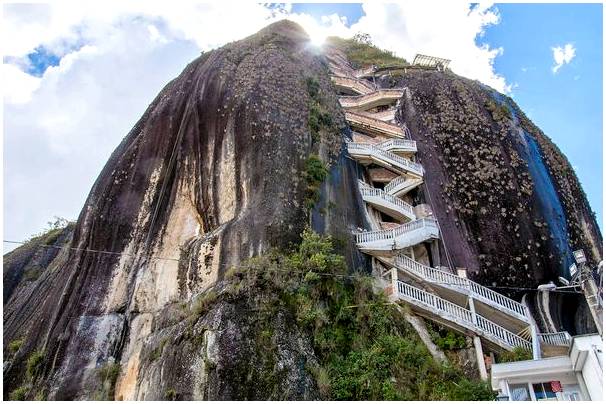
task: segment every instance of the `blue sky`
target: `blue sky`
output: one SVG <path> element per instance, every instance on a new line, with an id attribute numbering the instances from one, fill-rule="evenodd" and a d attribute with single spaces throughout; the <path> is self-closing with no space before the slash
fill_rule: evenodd
<path id="1" fill-rule="evenodd" d="M 292 11 L 296 13 L 305 13 L 310 15 L 319 20 L 322 16 L 335 13 L 339 15 L 347 18 L 348 25 L 357 22 L 364 12 L 361 4 L 357 3 L 296 3 L 292 5 Z"/>
<path id="2" fill-rule="evenodd" d="M 392 3 L 372 2 L 362 4 L 295 4 L 290 8 L 284 5 L 244 2 L 235 7 L 226 3 L 206 3 L 184 0 L 174 4 L 167 2 L 114 2 L 110 4 L 84 0 L 75 3 L 3 4 L 2 34 L 12 39 L 3 48 L 4 138 L 4 239 L 22 240 L 42 230 L 54 215 L 76 219 L 95 180 L 111 154 L 165 84 L 178 75 L 189 62 L 205 51 L 248 36 L 274 21 L 287 17 L 302 25 L 313 39 L 335 34 L 347 37 L 359 32 L 369 33 L 376 44 L 408 59 L 418 52 L 452 58 L 452 71 L 504 91 L 511 89 L 514 99 L 529 116 L 565 153 L 574 167 L 602 226 L 602 5 L 526 4 L 499 4 L 492 8 L 479 4 L 472 8 L 460 1 L 443 1 L 438 8 L 433 2 L 417 1 Z M 561 47 L 561 65 L 555 73 L 553 47 Z"/>
<path id="3" fill-rule="evenodd" d="M 498 6 L 502 22 L 489 28 L 482 40 L 496 47 L 504 47 L 503 55 L 495 59 L 495 69 L 516 86 L 513 90 L 515 100 L 531 119 L 553 140 L 569 159 L 579 177 L 593 209 L 596 213 L 600 227 L 603 228 L 602 195 L 603 174 L 602 167 L 603 88 L 602 77 L 602 4 L 502 4 Z M 571 43 L 576 50 L 574 58 L 555 73 L 551 70 L 554 65 L 552 47 Z"/>

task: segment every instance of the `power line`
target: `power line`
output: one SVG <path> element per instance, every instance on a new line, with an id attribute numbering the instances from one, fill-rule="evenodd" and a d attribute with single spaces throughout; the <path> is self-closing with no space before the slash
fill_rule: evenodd
<path id="1" fill-rule="evenodd" d="M 90 252 L 118 256 L 127 256 L 136 257 L 136 254 L 122 253 L 93 249 L 51 245 L 49 244 L 40 244 L 35 247 L 40 247 L 78 251 Z M 329 277 L 351 279 L 358 278 L 359 275 L 334 274 L 310 271 L 302 271 L 286 270 L 275 268 L 267 269 L 267 272 L 287 272 L 293 274 L 306 274 L 311 272 L 315 275 L 323 277 Z M 502 289 L 518 291 L 539 291 L 535 288 L 528 288 L 504 286 L 485 286 L 490 289 Z M 156 256 L 152 256 L 147 259 L 165 260 L 170 261 L 177 262 L 181 260 L 176 258 L 172 258 Z M 3 240 L 3 243 L 16 244 L 24 245 L 28 243 L 27 241 L 23 241 Z M 559 290 L 550 290 L 550 292 L 557 293 L 579 294 L 580 292 L 565 291 Z M 436 282 L 439 284 L 444 284 L 448 285 L 449 283 Z M 228 264 L 219 264 L 222 266 L 226 266 Z"/>
<path id="2" fill-rule="evenodd" d="M 47 244 L 40 244 L 35 247 L 42 247 L 49 248 L 70 250 L 77 251 L 91 252 L 111 255 L 124 256 L 130 256 L 135 257 L 135 254 L 131 254 L 120 252 L 114 252 L 102 250 L 93 249 L 85 248 L 80 248 L 65 246 L 59 246 Z M 171 261 L 179 261 L 179 258 L 171 258 L 155 256 L 150 257 L 150 259 L 166 260 Z M 30 242 L 23 241 L 3 240 L 3 243 L 16 244 L 24 245 Z"/>

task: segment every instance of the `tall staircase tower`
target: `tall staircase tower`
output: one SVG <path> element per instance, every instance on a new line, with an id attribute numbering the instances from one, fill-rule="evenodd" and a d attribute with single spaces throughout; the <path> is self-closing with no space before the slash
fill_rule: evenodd
<path id="1" fill-rule="evenodd" d="M 344 55 L 337 51 L 328 55 L 331 78 L 340 96 L 340 102 L 352 132 L 352 139 L 346 143 L 348 154 L 364 168 L 357 188 L 364 200 L 371 229 L 362 229 L 354 234 L 357 247 L 372 258 L 374 273 L 392 301 L 406 303 L 415 314 L 472 337 L 482 378 L 487 378 L 483 351 L 499 352 L 523 349 L 532 352 L 534 358 L 539 358 L 542 352 L 547 353 L 558 347 L 567 347 L 570 341 L 569 333 L 539 334 L 528 309 L 525 305 L 459 275 L 453 266 L 440 266 L 440 227 L 430 204 L 420 203 L 419 195 L 426 173 L 415 157 L 417 146 L 404 122 L 396 122 L 396 111 L 407 90 L 403 88 L 380 88 L 375 85 L 374 75 L 378 70 L 372 65 L 355 71 Z"/>

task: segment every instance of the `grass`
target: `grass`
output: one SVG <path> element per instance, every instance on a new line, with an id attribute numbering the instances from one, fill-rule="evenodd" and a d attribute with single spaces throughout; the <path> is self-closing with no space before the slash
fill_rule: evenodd
<path id="1" fill-rule="evenodd" d="M 379 67 L 392 66 L 406 66 L 410 64 L 404 59 L 396 56 L 390 51 L 381 49 L 368 42 L 354 39 L 346 39 L 335 37 L 329 37 L 327 41 L 343 51 L 354 68 L 361 68 L 370 65 L 375 65 Z"/>
<path id="2" fill-rule="evenodd" d="M 35 350 L 29 357 L 27 361 L 26 368 L 26 374 L 29 380 L 35 380 L 39 375 L 42 369 L 43 364 L 44 360 L 44 351 L 40 350 Z"/>
<path id="3" fill-rule="evenodd" d="M 15 354 L 17 353 L 22 346 L 24 342 L 24 339 L 22 338 L 18 339 L 17 339 L 10 342 L 8 347 L 9 349 L 10 354 L 14 355 Z"/>
<path id="4" fill-rule="evenodd" d="M 12 391 L 9 395 L 9 400 L 12 401 L 25 401 L 29 390 L 26 386 L 22 386 Z"/>
<path id="5" fill-rule="evenodd" d="M 198 318 L 204 315 L 210 308 L 217 298 L 217 294 L 214 290 L 210 290 L 202 295 L 196 300 L 193 310 L 195 317 Z"/>

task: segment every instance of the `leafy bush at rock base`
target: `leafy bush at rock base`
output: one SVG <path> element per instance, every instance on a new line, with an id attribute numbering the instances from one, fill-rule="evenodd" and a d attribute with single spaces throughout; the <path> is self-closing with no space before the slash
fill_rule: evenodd
<path id="1" fill-rule="evenodd" d="M 429 352 L 395 305 L 389 302 L 384 295 L 373 290 L 373 278 L 364 274 L 349 274 L 343 256 L 334 253 L 332 239 L 307 230 L 302 235 L 302 242 L 292 251 L 275 251 L 249 260 L 239 267 L 230 270 L 227 296 L 235 301 L 255 295 L 256 307 L 252 311 L 258 324 L 267 324 L 269 318 L 279 312 L 288 313 L 313 342 L 314 352 L 319 364 L 308 370 L 315 378 L 323 399 L 380 400 L 407 400 L 494 399 L 494 394 L 486 383 L 466 379 L 458 369 L 435 362 Z M 269 365 L 272 353 L 271 334 L 260 325 L 256 337 Z M 277 370 L 268 366 L 263 382 L 269 390 L 277 375 Z"/>

